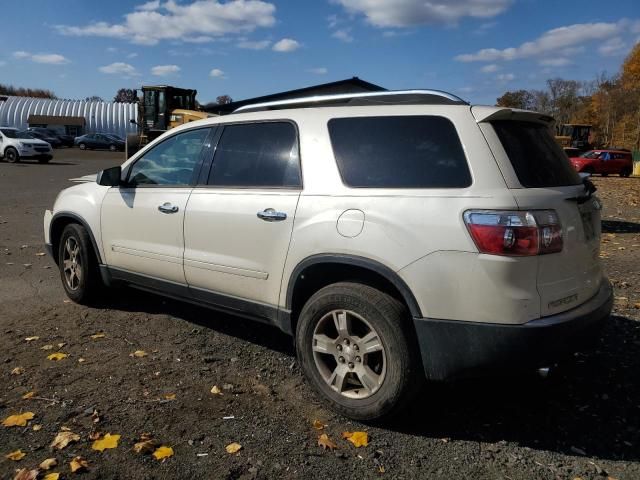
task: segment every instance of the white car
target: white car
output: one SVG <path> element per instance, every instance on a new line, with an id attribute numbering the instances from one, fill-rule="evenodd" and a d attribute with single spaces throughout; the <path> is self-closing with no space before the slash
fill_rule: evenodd
<path id="1" fill-rule="evenodd" d="M 18 129 L 6 127 L 0 127 L 0 157 L 10 163 L 15 163 L 27 158 L 36 158 L 39 163 L 48 163 L 53 157 L 53 152 L 51 146 L 46 142 L 42 140 L 34 138 L 27 133 L 19 131 Z"/>
<path id="2" fill-rule="evenodd" d="M 418 393 L 425 380 L 442 380 L 487 371 L 545 368 L 594 337 L 612 309 L 612 290 L 599 262 L 600 206 L 592 185 L 578 176 L 548 130 L 552 118 L 536 113 L 506 108 L 471 106 L 449 93 L 424 90 L 315 97 L 243 107 L 231 115 L 207 119 L 171 129 L 120 166 L 101 171 L 96 180 L 64 189 L 44 218 L 45 242 L 59 267 L 63 285 L 69 298 L 83 304 L 100 295 L 106 285 L 124 284 L 273 324 L 294 337 L 299 361 L 311 385 L 336 410 L 355 419 L 372 420 L 397 412 Z"/>

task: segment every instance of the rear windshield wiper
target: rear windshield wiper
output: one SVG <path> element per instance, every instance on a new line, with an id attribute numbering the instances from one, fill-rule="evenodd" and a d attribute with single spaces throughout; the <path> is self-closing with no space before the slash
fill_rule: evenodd
<path id="1" fill-rule="evenodd" d="M 597 190 L 597 188 L 589 178 L 589 176 L 585 176 L 581 179 L 585 189 L 585 194 L 574 197 L 566 198 L 567 201 L 575 201 L 579 204 L 582 204 L 588 201 Z"/>

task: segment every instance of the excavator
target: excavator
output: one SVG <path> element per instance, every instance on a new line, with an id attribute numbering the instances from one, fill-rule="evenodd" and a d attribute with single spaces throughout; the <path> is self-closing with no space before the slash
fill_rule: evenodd
<path id="1" fill-rule="evenodd" d="M 213 115 L 198 110 L 196 100 L 197 90 L 185 89 L 164 85 L 156 86 L 142 86 L 141 91 L 142 95 L 138 102 L 138 121 L 133 119 L 129 121 L 138 126 L 137 133 L 127 135 L 126 148 L 126 158 L 130 157 L 142 147 L 170 129 L 186 123 L 210 117 Z"/>

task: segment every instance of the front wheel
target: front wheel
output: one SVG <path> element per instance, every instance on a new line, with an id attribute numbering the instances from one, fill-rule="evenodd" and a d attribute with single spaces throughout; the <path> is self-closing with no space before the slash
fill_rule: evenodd
<path id="1" fill-rule="evenodd" d="M 366 285 L 345 282 L 327 286 L 315 293 L 304 306 L 300 314 L 296 335 L 296 346 L 300 363 L 308 381 L 333 409 L 353 419 L 367 421 L 379 419 L 397 412 L 412 399 L 425 379 L 413 334 L 407 323 L 408 315 L 403 305 L 387 294 Z"/>
<path id="2" fill-rule="evenodd" d="M 20 161 L 20 158 L 18 153 L 16 149 L 12 147 L 8 147 L 5 151 L 4 156 L 7 162 L 12 163 L 16 163 Z"/>
<path id="3" fill-rule="evenodd" d="M 81 150 L 85 150 L 87 148 L 86 145 L 87 144 L 81 143 L 80 142 L 79 147 Z"/>
<path id="4" fill-rule="evenodd" d="M 76 303 L 87 304 L 96 297 L 101 283 L 96 258 L 89 235 L 85 228 L 78 224 L 69 224 L 64 229 L 59 241 L 58 256 L 58 264 L 64 289 L 68 297 Z"/>

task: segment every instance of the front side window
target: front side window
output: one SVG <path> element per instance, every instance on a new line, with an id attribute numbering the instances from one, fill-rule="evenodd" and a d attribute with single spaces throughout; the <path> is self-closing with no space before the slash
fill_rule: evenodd
<path id="1" fill-rule="evenodd" d="M 349 187 L 372 188 L 461 188 L 471 186 L 471 176 L 460 140 L 453 124 L 446 118 L 435 116 L 387 116 L 385 117 L 366 117 L 338 118 L 330 120 L 328 125 L 332 145 L 337 164 L 344 183 Z"/>
<path id="2" fill-rule="evenodd" d="M 227 125 L 217 146 L 212 169 L 208 181 L 208 185 L 234 187 L 281 187 L 296 188 L 301 186 L 301 177 L 296 127 L 291 123 L 287 122 L 261 122 L 263 123 Z"/>
<path id="3" fill-rule="evenodd" d="M 146 153 L 134 163 L 130 171 L 128 183 L 129 186 L 147 185 L 163 185 L 170 186 L 191 184 L 194 175 L 194 171 L 199 162 L 201 152 L 210 130 L 209 128 L 201 128 L 174 135 L 161 142 Z"/>

